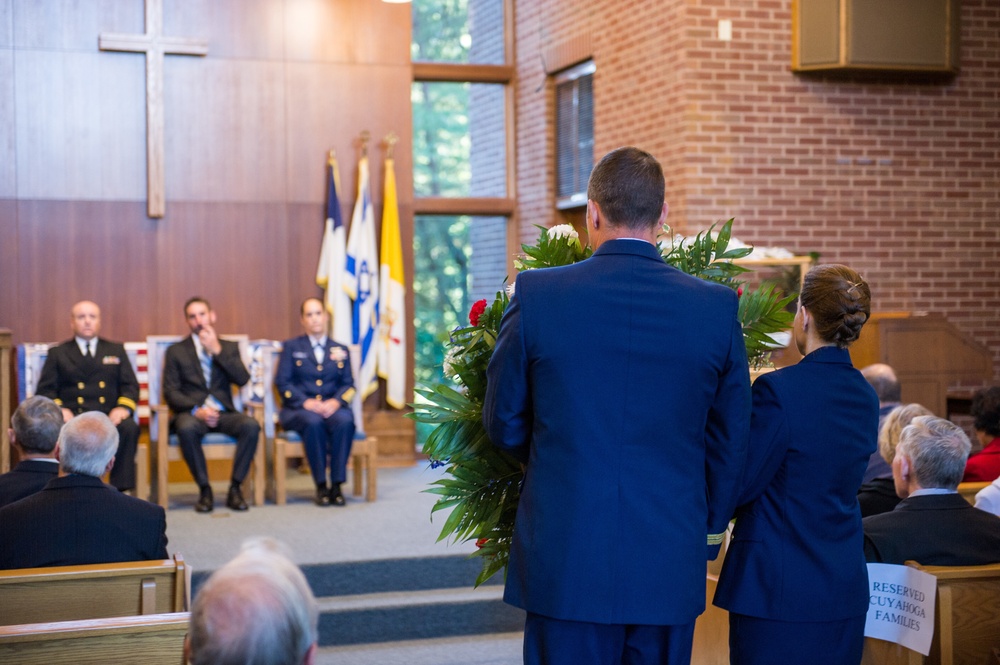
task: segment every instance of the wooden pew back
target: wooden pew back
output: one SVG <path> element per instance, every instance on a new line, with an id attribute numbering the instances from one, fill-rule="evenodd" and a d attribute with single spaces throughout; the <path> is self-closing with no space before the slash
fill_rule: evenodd
<path id="1" fill-rule="evenodd" d="M 957 489 L 960 495 L 968 501 L 971 505 L 975 505 L 975 496 L 980 491 L 991 484 L 990 482 L 963 482 L 958 485 Z"/>
<path id="2" fill-rule="evenodd" d="M 184 665 L 183 645 L 190 618 L 189 612 L 175 613 L 8 626 L 0 626 L 0 662 L 24 665 L 102 665 L 108 663 L 154 665 Z"/>
<path id="3" fill-rule="evenodd" d="M 911 561 L 906 564 L 937 577 L 938 585 L 935 607 L 935 630 L 930 653 L 926 658 L 915 652 L 883 641 L 866 638 L 863 665 L 981 665 L 988 663 L 994 648 L 1000 646 L 1000 564 L 981 566 L 924 566 Z"/>
<path id="4" fill-rule="evenodd" d="M 175 554 L 174 559 L 123 563 L 9 570 L 0 570 L 0 625 L 25 624 L 181 612 L 187 609 L 186 567 L 181 554 Z"/>

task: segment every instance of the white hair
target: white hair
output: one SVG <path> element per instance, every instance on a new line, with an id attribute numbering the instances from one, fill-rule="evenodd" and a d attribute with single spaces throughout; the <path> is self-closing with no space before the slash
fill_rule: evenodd
<path id="1" fill-rule="evenodd" d="M 198 592 L 193 604 L 189 635 L 190 665 L 301 665 L 318 638 L 318 606 L 303 573 L 285 554 L 288 550 L 274 540 L 260 539 L 245 544 L 239 555 L 213 574 Z"/>
<path id="2" fill-rule="evenodd" d="M 58 439 L 58 443 L 60 468 L 65 472 L 97 477 L 101 477 L 117 451 L 119 440 L 118 431 L 107 415 L 100 412 L 87 412 L 73 418 L 62 427 Z"/>

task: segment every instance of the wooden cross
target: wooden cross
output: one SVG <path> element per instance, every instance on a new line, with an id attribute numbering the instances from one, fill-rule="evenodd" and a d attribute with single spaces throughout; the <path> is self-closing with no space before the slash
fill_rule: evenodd
<path id="1" fill-rule="evenodd" d="M 162 33 L 162 0 L 145 0 L 145 34 L 100 34 L 99 39 L 99 50 L 110 51 L 146 53 L 146 127 L 147 149 L 147 208 L 149 218 L 161 218 L 165 215 L 164 156 L 163 66 L 165 54 L 192 55 L 204 56 L 208 53 L 207 41 L 189 38 L 165 37 Z"/>

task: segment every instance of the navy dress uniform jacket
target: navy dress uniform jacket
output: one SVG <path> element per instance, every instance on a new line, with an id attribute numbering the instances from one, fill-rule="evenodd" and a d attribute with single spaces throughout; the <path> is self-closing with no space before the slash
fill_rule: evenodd
<path id="1" fill-rule="evenodd" d="M 94 359 L 83 356 L 75 339 L 68 340 L 50 349 L 40 375 L 36 393 L 54 400 L 60 407 L 65 408 L 77 415 L 88 411 L 99 411 L 106 414 L 119 405 L 134 413 L 139 397 L 139 384 L 123 345 L 98 338 Z"/>
<path id="2" fill-rule="evenodd" d="M 317 364 L 309 337 L 303 335 L 284 342 L 275 377 L 275 384 L 281 396 L 283 408 L 300 410 L 307 399 L 339 399 L 344 407 L 350 408 L 350 402 L 355 392 L 348 348 L 327 338 L 324 350 L 324 362 Z"/>
<path id="3" fill-rule="evenodd" d="M 825 346 L 805 356 L 798 364 L 760 376 L 753 384 L 753 411 L 748 459 L 733 538 L 726 556 L 713 603 L 737 614 L 788 622 L 832 622 L 865 615 L 868 606 L 867 569 L 863 553 L 861 515 L 856 495 L 869 459 L 876 446 L 879 407 L 875 392 L 852 363 L 847 349 Z"/>
<path id="4" fill-rule="evenodd" d="M 167 558 L 165 511 L 158 505 L 126 495 L 95 477 L 72 474 L 53 479 L 39 492 L 0 509 L 0 569 L 92 564 L 162 559 Z"/>
<path id="5" fill-rule="evenodd" d="M 691 622 L 704 610 L 706 559 L 717 556 L 719 539 L 735 508 L 749 425 L 749 378 L 744 341 L 737 317 L 738 296 L 730 289 L 694 278 L 665 264 L 655 247 L 644 241 L 621 239 L 604 242 L 590 258 L 576 265 L 520 273 L 489 367 L 483 421 L 493 443 L 527 463 L 506 582 L 504 600 L 530 612 L 558 619 L 609 624 L 677 625 Z"/>

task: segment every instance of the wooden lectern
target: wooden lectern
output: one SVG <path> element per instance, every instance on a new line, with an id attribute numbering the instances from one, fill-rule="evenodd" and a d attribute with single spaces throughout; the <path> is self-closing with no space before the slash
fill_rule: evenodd
<path id="1" fill-rule="evenodd" d="M 885 363 L 893 368 L 901 384 L 903 403 L 920 403 L 941 417 L 947 417 L 948 386 L 963 381 L 985 382 L 994 379 L 993 355 L 983 346 L 958 330 L 940 314 L 926 314 L 912 315 L 906 312 L 874 313 L 862 330 L 861 337 L 849 348 L 855 367 L 862 368 L 873 363 Z"/>

